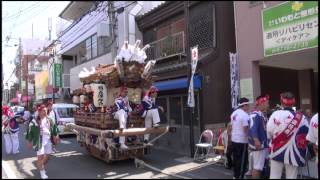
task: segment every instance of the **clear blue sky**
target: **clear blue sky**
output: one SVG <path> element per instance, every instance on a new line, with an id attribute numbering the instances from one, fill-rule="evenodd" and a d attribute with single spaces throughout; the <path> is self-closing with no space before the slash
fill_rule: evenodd
<path id="1" fill-rule="evenodd" d="M 14 45 L 19 43 L 18 39 L 19 37 L 23 38 L 32 39 L 32 23 L 33 25 L 33 38 L 36 39 L 46 40 L 49 36 L 48 25 L 48 18 L 52 16 L 52 24 L 51 39 L 56 39 L 56 22 L 60 19 L 58 16 L 63 9 L 67 6 L 70 1 L 2 1 L 2 56 L 2 62 L 4 73 L 4 83 L 8 80 L 15 66 L 12 63 L 17 54 L 17 46 L 15 47 Z M 12 84 L 16 77 L 12 76 L 9 81 L 9 85 Z M 7 36 L 11 37 L 7 43 L 6 38 Z"/>

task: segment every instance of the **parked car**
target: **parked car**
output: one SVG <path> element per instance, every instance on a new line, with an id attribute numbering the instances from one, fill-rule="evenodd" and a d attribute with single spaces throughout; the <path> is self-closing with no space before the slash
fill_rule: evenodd
<path id="1" fill-rule="evenodd" d="M 16 114 L 17 113 L 24 112 L 24 107 L 22 106 L 12 106 L 11 108 L 12 112 Z"/>
<path id="2" fill-rule="evenodd" d="M 73 113 L 75 108 L 76 109 L 80 107 L 74 104 L 68 104 L 60 103 L 58 104 L 53 104 L 53 110 L 55 111 L 56 115 L 56 120 L 57 126 L 59 130 L 59 135 L 76 134 L 67 127 L 66 126 L 67 123 L 75 123 Z"/>

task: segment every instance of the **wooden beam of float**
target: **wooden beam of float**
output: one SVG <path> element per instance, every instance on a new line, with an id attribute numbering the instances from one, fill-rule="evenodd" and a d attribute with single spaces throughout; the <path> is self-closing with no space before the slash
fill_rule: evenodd
<path id="1" fill-rule="evenodd" d="M 108 130 L 104 133 L 104 137 L 109 138 L 111 138 L 121 136 L 132 136 L 136 135 L 153 134 L 160 134 L 164 133 L 169 132 L 170 128 L 168 126 L 166 127 L 148 128 L 135 128 L 123 129 L 122 131 L 118 130 Z"/>
<path id="2" fill-rule="evenodd" d="M 78 130 L 81 131 L 86 131 L 86 132 L 91 134 L 100 136 L 101 135 L 107 138 L 111 138 L 121 136 L 132 136 L 136 135 L 153 134 L 161 134 L 167 132 L 175 132 L 175 128 L 169 128 L 169 126 L 165 127 L 149 128 L 135 128 L 123 129 L 122 131 L 118 130 L 101 130 L 89 127 L 87 127 L 76 125 L 72 123 L 68 123 L 66 126 L 72 129 Z"/>
<path id="3" fill-rule="evenodd" d="M 90 134 L 99 136 L 102 135 L 103 131 L 107 131 L 105 130 L 101 130 L 94 128 L 82 126 L 76 125 L 72 123 L 67 123 L 66 126 L 71 129 L 74 129 L 78 131 L 84 131 Z"/>

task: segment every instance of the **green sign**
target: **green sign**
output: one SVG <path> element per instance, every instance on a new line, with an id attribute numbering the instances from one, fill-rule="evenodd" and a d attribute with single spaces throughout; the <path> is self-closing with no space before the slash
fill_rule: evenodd
<path id="1" fill-rule="evenodd" d="M 318 47 L 318 1 L 289 1 L 278 5 L 280 6 L 273 7 L 263 10 L 262 15 L 263 29 L 264 51 L 264 56 L 268 56 L 290 52 L 309 48 Z"/>
<path id="2" fill-rule="evenodd" d="M 62 64 L 54 64 L 54 87 L 62 87 Z"/>

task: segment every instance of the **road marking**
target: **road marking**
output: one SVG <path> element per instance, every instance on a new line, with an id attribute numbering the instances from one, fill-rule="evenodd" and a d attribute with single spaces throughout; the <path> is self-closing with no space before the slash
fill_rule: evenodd
<path id="1" fill-rule="evenodd" d="M 17 179 L 16 175 L 15 174 L 12 169 L 11 169 L 9 164 L 5 161 L 2 161 L 2 167 L 5 173 L 9 180 L 10 179 Z"/>

